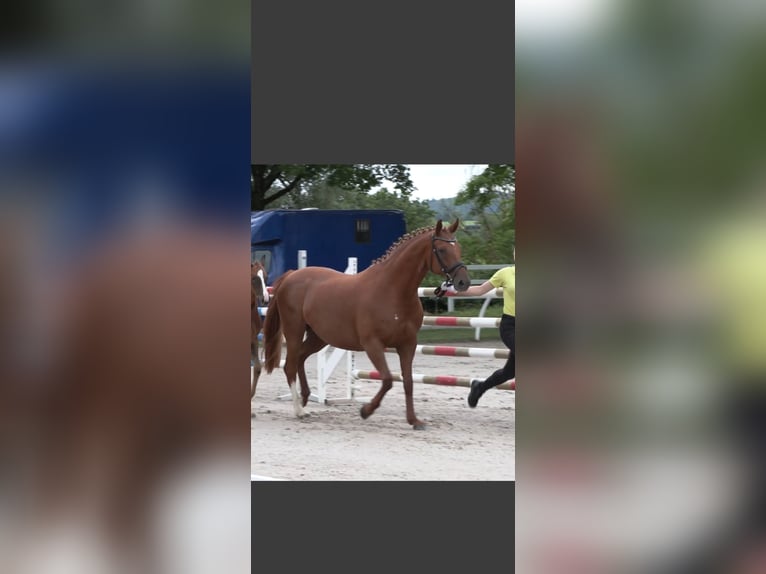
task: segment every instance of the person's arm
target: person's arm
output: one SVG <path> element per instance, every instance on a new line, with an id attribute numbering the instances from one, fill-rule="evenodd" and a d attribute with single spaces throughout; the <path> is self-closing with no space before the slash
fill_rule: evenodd
<path id="1" fill-rule="evenodd" d="M 451 294 L 458 294 L 464 296 L 479 296 L 483 295 L 487 293 L 495 288 L 489 280 L 479 285 L 475 285 L 470 287 L 465 291 L 461 292 L 457 292 L 454 286 L 445 287 L 444 291 Z"/>
<path id="2" fill-rule="evenodd" d="M 480 296 L 485 294 L 492 290 L 496 288 L 490 283 L 489 279 L 483 283 L 479 285 L 475 285 L 470 287 L 465 291 L 460 294 L 466 296 Z"/>

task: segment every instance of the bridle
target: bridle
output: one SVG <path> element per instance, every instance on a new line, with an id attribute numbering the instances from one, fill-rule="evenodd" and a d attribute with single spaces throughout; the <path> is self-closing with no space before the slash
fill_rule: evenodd
<path id="1" fill-rule="evenodd" d="M 447 283 L 451 285 L 453 282 L 452 274 L 460 268 L 466 268 L 465 264 L 460 260 L 451 267 L 447 269 L 443 261 L 436 248 L 435 243 L 437 240 L 446 242 L 452 244 L 456 244 L 457 240 L 455 239 L 447 239 L 431 235 L 432 251 L 432 256 L 435 255 L 441 269 L 441 271 L 447 279 Z"/>

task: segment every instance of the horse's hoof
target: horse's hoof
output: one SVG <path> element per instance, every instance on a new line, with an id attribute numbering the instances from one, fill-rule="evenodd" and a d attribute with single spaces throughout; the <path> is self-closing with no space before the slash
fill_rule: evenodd
<path id="1" fill-rule="evenodd" d="M 413 425 L 413 429 L 416 430 L 426 430 L 426 424 L 422 422 L 419 421 Z"/>
<path id="2" fill-rule="evenodd" d="M 362 419 L 366 419 L 370 416 L 366 411 L 365 407 L 367 406 L 365 405 L 363 405 L 360 409 L 360 415 Z"/>

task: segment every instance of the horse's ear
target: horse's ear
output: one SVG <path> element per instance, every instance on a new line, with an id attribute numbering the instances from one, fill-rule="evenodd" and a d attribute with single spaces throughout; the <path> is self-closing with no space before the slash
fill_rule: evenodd
<path id="1" fill-rule="evenodd" d="M 265 254 L 261 256 L 260 261 L 261 264 L 264 268 L 265 270 L 266 264 L 266 256 Z"/>
<path id="2" fill-rule="evenodd" d="M 439 235 L 442 229 L 442 221 L 443 220 L 439 219 L 435 227 L 435 235 Z"/>
<path id="3" fill-rule="evenodd" d="M 459 218 L 456 218 L 455 222 L 448 228 L 448 231 L 453 235 L 458 228 L 459 224 Z"/>

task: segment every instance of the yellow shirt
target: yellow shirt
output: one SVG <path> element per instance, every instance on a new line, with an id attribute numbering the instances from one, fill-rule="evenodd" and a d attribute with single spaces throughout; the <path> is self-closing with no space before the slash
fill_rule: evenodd
<path id="1" fill-rule="evenodd" d="M 766 227 L 761 213 L 743 214 L 738 219 L 732 219 L 721 225 L 721 230 L 713 235 L 712 247 L 708 242 L 704 251 L 707 283 L 713 286 L 715 299 L 713 303 L 721 321 L 718 333 L 722 338 L 718 348 L 729 367 L 763 375 L 766 371 L 766 266 L 763 261 L 766 250 Z"/>
<path id="2" fill-rule="evenodd" d="M 488 281 L 496 288 L 503 287 L 503 299 L 504 297 L 503 313 L 515 317 L 515 264 L 498 270 Z"/>

